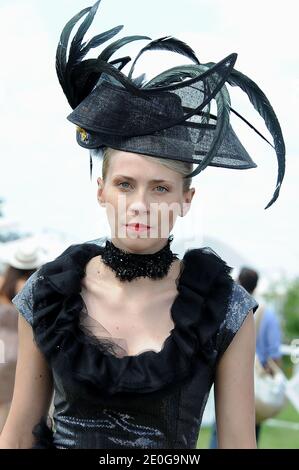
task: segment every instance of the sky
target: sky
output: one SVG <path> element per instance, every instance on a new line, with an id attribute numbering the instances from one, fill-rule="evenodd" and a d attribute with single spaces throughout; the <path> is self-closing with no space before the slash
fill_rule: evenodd
<path id="1" fill-rule="evenodd" d="M 209 237 L 231 247 L 252 266 L 270 277 L 299 275 L 299 246 L 298 198 L 299 162 L 298 123 L 295 112 L 299 107 L 299 72 L 296 1 L 288 0 L 283 1 L 189 0 L 182 2 L 171 0 L 144 2 L 140 0 L 103 0 L 86 38 L 122 23 L 125 27 L 116 38 L 132 34 L 144 34 L 154 38 L 171 35 L 181 39 L 192 46 L 201 62 L 217 62 L 233 52 L 239 54 L 235 67 L 257 82 L 269 99 L 280 121 L 286 144 L 286 172 L 279 199 L 269 209 L 264 210 L 274 191 L 277 174 L 277 164 L 274 150 L 232 115 L 232 125 L 258 168 L 243 171 L 209 167 L 192 180 L 196 190 L 191 209 L 184 219 L 179 218 L 174 229 L 175 236 L 193 239 L 193 244 Z M 109 231 L 104 210 L 98 205 L 96 177 L 101 175 L 99 162 L 95 162 L 93 180 L 89 178 L 89 152 L 76 145 L 75 126 L 65 118 L 72 111 L 57 81 L 55 69 L 55 53 L 61 30 L 67 21 L 79 11 L 93 3 L 85 0 L 0 0 L 0 33 L 1 39 L 0 98 L 1 109 L 0 122 L 2 138 L 1 148 L 0 196 L 5 199 L 5 214 L 9 219 L 17 220 L 24 229 L 34 231 L 49 229 L 65 233 L 76 241 L 90 240 L 106 235 Z M 135 72 L 158 73 L 183 61 L 179 56 L 175 59 L 162 52 L 149 54 L 141 61 Z M 262 120 L 257 114 L 242 91 L 230 87 L 232 107 L 242 113 L 265 134 L 269 136 Z M 145 43 L 139 42 L 121 52 L 134 56 Z"/>

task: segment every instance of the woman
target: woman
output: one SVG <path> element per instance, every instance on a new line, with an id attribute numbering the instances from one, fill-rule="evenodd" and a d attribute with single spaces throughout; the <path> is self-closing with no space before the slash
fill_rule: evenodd
<path id="1" fill-rule="evenodd" d="M 9 257 L 6 258 L 5 262 L 7 266 L 0 281 L 0 382 L 0 432 L 1 432 L 8 415 L 9 410 L 13 393 L 17 356 L 17 346 L 18 314 L 16 309 L 11 300 L 21 291 L 29 277 L 42 265 L 45 259 L 41 254 L 37 246 L 29 240 L 17 242 L 16 248 Z"/>
<path id="2" fill-rule="evenodd" d="M 135 61 L 127 76 L 120 71 L 128 61 L 127 56 L 107 62 L 118 48 L 133 40 L 147 38 L 135 36 L 124 38 L 105 48 L 97 59 L 82 60 L 89 49 L 102 43 L 118 32 L 119 26 L 82 44 L 82 40 L 96 12 L 99 2 L 92 7 L 85 9 L 69 21 L 62 32 L 56 58 L 59 81 L 73 109 L 68 119 L 77 125 L 77 143 L 90 151 L 91 171 L 93 155 L 103 156 L 102 177 L 98 179 L 98 201 L 106 210 L 112 236 L 70 246 L 57 258 L 39 269 L 13 301 L 19 310 L 20 346 L 13 403 L 0 440 L 0 447 L 18 448 L 39 447 L 75 448 L 195 448 L 203 412 L 211 385 L 215 381 L 219 447 L 224 448 L 255 448 L 254 418 L 253 367 L 255 346 L 253 314 L 258 306 L 254 298 L 234 282 L 230 274 L 231 269 L 210 247 L 189 249 L 180 260 L 169 246 L 173 238 L 170 234 L 178 215 L 182 217 L 189 211 L 195 191 L 190 178 L 209 165 L 243 169 L 256 167 L 227 121 L 230 106 L 225 81 L 236 84 L 250 80 L 234 69 L 235 53 L 217 64 L 201 65 L 189 46 L 173 38 L 163 38 L 149 43 L 138 55 L 155 48 L 174 50 L 188 56 L 194 64 L 169 70 L 145 83 L 144 77 L 132 78 Z M 268 207 L 277 199 L 284 171 L 283 138 L 274 112 L 263 94 L 257 97 L 250 81 L 255 104 L 273 131 L 279 164 L 279 177 L 275 193 Z M 67 62 L 66 53 L 71 28 L 86 14 L 72 42 Z M 47 426 L 45 421 L 54 390 L 54 421 Z M 215 98 L 219 115 L 210 114 L 210 101 Z"/>

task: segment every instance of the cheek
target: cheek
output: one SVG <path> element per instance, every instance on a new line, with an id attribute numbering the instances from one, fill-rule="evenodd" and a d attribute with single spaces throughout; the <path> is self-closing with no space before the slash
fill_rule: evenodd
<path id="1" fill-rule="evenodd" d="M 156 221 L 157 219 L 159 227 L 162 223 L 167 223 L 172 227 L 177 217 L 180 213 L 181 209 L 179 203 L 175 200 L 172 204 L 166 205 L 164 204 L 163 206 L 157 207 L 157 210 L 151 212 L 153 217 L 153 213 Z"/>
<path id="2" fill-rule="evenodd" d="M 118 203 L 118 199 L 119 195 L 118 191 L 114 190 L 116 189 L 112 187 L 107 187 L 103 193 L 103 196 L 106 202 L 107 203 L 108 203 L 117 209 Z"/>
<path id="3" fill-rule="evenodd" d="M 112 223 L 116 223 L 121 224 L 126 216 L 128 209 L 130 203 L 128 198 L 121 194 L 119 194 L 119 191 L 111 189 L 106 194 L 105 200 L 106 204 L 106 209 L 108 220 Z"/>
<path id="4" fill-rule="evenodd" d="M 170 194 L 168 198 L 163 198 L 163 200 L 159 205 L 158 203 L 157 208 L 158 212 L 162 214 L 162 217 L 166 217 L 168 216 L 171 220 L 175 219 L 177 215 L 181 212 L 182 199 L 180 199 L 179 194 Z"/>

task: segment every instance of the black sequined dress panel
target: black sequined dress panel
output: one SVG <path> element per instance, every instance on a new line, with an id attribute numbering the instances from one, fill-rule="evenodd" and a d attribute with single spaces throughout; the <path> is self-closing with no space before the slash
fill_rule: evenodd
<path id="1" fill-rule="evenodd" d="M 163 397 L 155 397 L 155 393 L 132 398 L 128 397 L 110 400 L 107 405 L 93 406 L 83 401 L 78 401 L 75 405 L 71 405 L 64 392 L 63 387 L 59 380 L 55 379 L 55 410 L 53 418 L 54 444 L 56 448 L 92 448 L 111 449 L 115 448 L 172 449 L 191 449 L 196 448 L 203 412 L 213 379 L 213 370 L 199 363 L 198 364 L 192 378 L 174 388 Z"/>

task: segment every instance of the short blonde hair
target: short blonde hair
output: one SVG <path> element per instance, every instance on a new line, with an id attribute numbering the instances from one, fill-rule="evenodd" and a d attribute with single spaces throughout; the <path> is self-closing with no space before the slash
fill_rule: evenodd
<path id="1" fill-rule="evenodd" d="M 184 179 L 183 186 L 183 193 L 189 190 L 191 185 L 192 179 L 191 177 L 185 177 L 193 171 L 193 162 L 185 162 L 178 160 L 169 159 L 142 155 L 146 160 L 152 161 L 152 157 L 156 159 L 154 160 L 168 168 L 181 174 Z M 109 162 L 111 153 L 113 149 L 109 147 L 104 147 L 102 154 L 102 178 L 105 182 L 109 168 Z M 93 152 L 93 155 L 99 155 L 99 152 Z"/>

